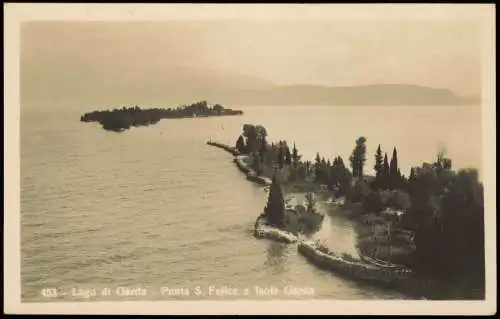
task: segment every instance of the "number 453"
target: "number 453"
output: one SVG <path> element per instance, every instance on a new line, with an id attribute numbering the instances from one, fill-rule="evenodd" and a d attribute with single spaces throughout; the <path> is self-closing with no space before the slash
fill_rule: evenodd
<path id="1" fill-rule="evenodd" d="M 57 289 L 53 288 L 46 288 L 41 290 L 41 294 L 43 297 L 47 297 L 49 298 L 53 297 L 57 297 L 58 294 Z"/>

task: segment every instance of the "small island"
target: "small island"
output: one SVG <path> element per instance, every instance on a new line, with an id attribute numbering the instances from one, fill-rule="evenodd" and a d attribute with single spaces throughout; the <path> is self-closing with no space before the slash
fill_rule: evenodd
<path id="1" fill-rule="evenodd" d="M 121 132 L 132 127 L 145 126 L 158 123 L 162 119 L 190 118 L 203 117 L 219 116 L 242 115 L 244 111 L 225 108 L 219 104 L 211 106 L 205 100 L 188 105 L 184 105 L 173 108 L 160 108 L 142 109 L 138 106 L 118 109 L 88 112 L 81 116 L 80 121 L 85 122 L 99 122 L 105 130 Z"/>

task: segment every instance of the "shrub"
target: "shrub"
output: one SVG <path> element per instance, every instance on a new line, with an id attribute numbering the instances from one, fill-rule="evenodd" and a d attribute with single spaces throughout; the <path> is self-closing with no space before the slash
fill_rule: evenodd
<path id="1" fill-rule="evenodd" d="M 383 200 L 381 192 L 373 192 L 368 195 L 368 196 L 364 197 L 363 202 L 363 211 L 366 213 L 373 213 L 377 214 L 381 212 L 384 208 L 386 203 Z"/>
<path id="2" fill-rule="evenodd" d="M 401 190 L 395 190 L 390 193 L 390 194 L 387 205 L 389 207 L 400 210 L 407 210 L 411 205 L 410 197 L 408 193 Z"/>
<path id="3" fill-rule="evenodd" d="M 348 190 L 346 195 L 346 199 L 351 202 L 362 202 L 364 198 L 368 196 L 371 192 L 371 190 L 368 184 L 363 180 L 356 180 L 353 187 L 352 187 Z"/>

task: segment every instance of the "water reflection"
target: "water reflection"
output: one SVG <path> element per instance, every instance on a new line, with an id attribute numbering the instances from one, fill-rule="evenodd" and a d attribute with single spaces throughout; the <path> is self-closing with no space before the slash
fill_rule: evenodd
<path id="1" fill-rule="evenodd" d="M 273 274 L 279 274 L 285 272 L 285 262 L 286 260 L 285 256 L 285 252 L 287 248 L 287 244 L 276 242 L 270 242 L 268 247 L 266 251 L 267 257 L 265 263 L 266 266 L 270 266 Z"/>
<path id="2" fill-rule="evenodd" d="M 323 202 L 320 206 L 320 209 L 325 212 L 325 217 L 321 229 L 312 237 L 319 240 L 328 246 L 332 250 L 336 252 L 342 253 L 344 252 L 355 256 L 359 255 L 356 248 L 356 238 L 357 238 L 353 222 L 346 217 L 342 216 L 342 212 L 332 204 Z"/>

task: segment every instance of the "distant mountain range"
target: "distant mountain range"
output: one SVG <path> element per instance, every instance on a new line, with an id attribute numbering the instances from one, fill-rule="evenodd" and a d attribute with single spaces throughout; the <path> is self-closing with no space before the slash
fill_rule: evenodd
<path id="1" fill-rule="evenodd" d="M 95 105 L 141 105 L 170 106 L 190 103 L 195 101 L 204 100 L 230 107 L 234 105 L 407 105 L 450 105 L 477 104 L 481 101 L 477 96 L 467 97 L 460 96 L 447 89 L 438 89 L 414 85 L 392 84 L 383 84 L 343 87 L 334 87 L 311 85 L 278 86 L 269 81 L 256 77 L 236 74 L 221 70 L 213 70 L 185 65 L 160 65 L 152 63 L 146 66 L 134 60 L 124 65 L 119 64 L 96 67 L 93 61 L 79 64 L 67 59 L 60 59 L 65 67 L 55 71 L 42 63 L 37 64 L 37 69 L 21 67 L 21 92 L 23 100 L 37 101 L 44 100 L 64 102 L 66 104 Z"/>
<path id="2" fill-rule="evenodd" d="M 341 87 L 333 87 L 309 85 L 277 86 L 265 89 L 247 90 L 240 90 L 236 92 L 232 92 L 220 97 L 221 102 L 232 104 L 267 105 L 375 105 L 453 105 L 476 104 L 480 103 L 480 97 L 476 96 L 460 96 L 447 89 L 438 89 L 414 85 L 394 84 L 376 84 L 372 85 Z"/>
<path id="3" fill-rule="evenodd" d="M 230 107 L 237 104 L 256 105 L 429 105 L 474 104 L 479 102 L 478 97 L 462 97 L 449 90 L 399 84 L 384 84 L 344 87 L 333 87 L 314 85 L 281 86 L 259 77 L 236 73 L 218 66 L 205 56 L 196 32 L 188 33 L 185 44 L 178 33 L 186 27 L 169 25 L 157 30 L 157 24 L 122 24 L 104 23 L 87 23 L 66 25 L 55 23 L 33 26 L 24 25 L 20 56 L 21 96 L 23 105 L 38 105 L 42 103 L 67 107 L 95 107 L 101 105 L 107 108 L 113 105 L 171 106 L 204 100 Z"/>

